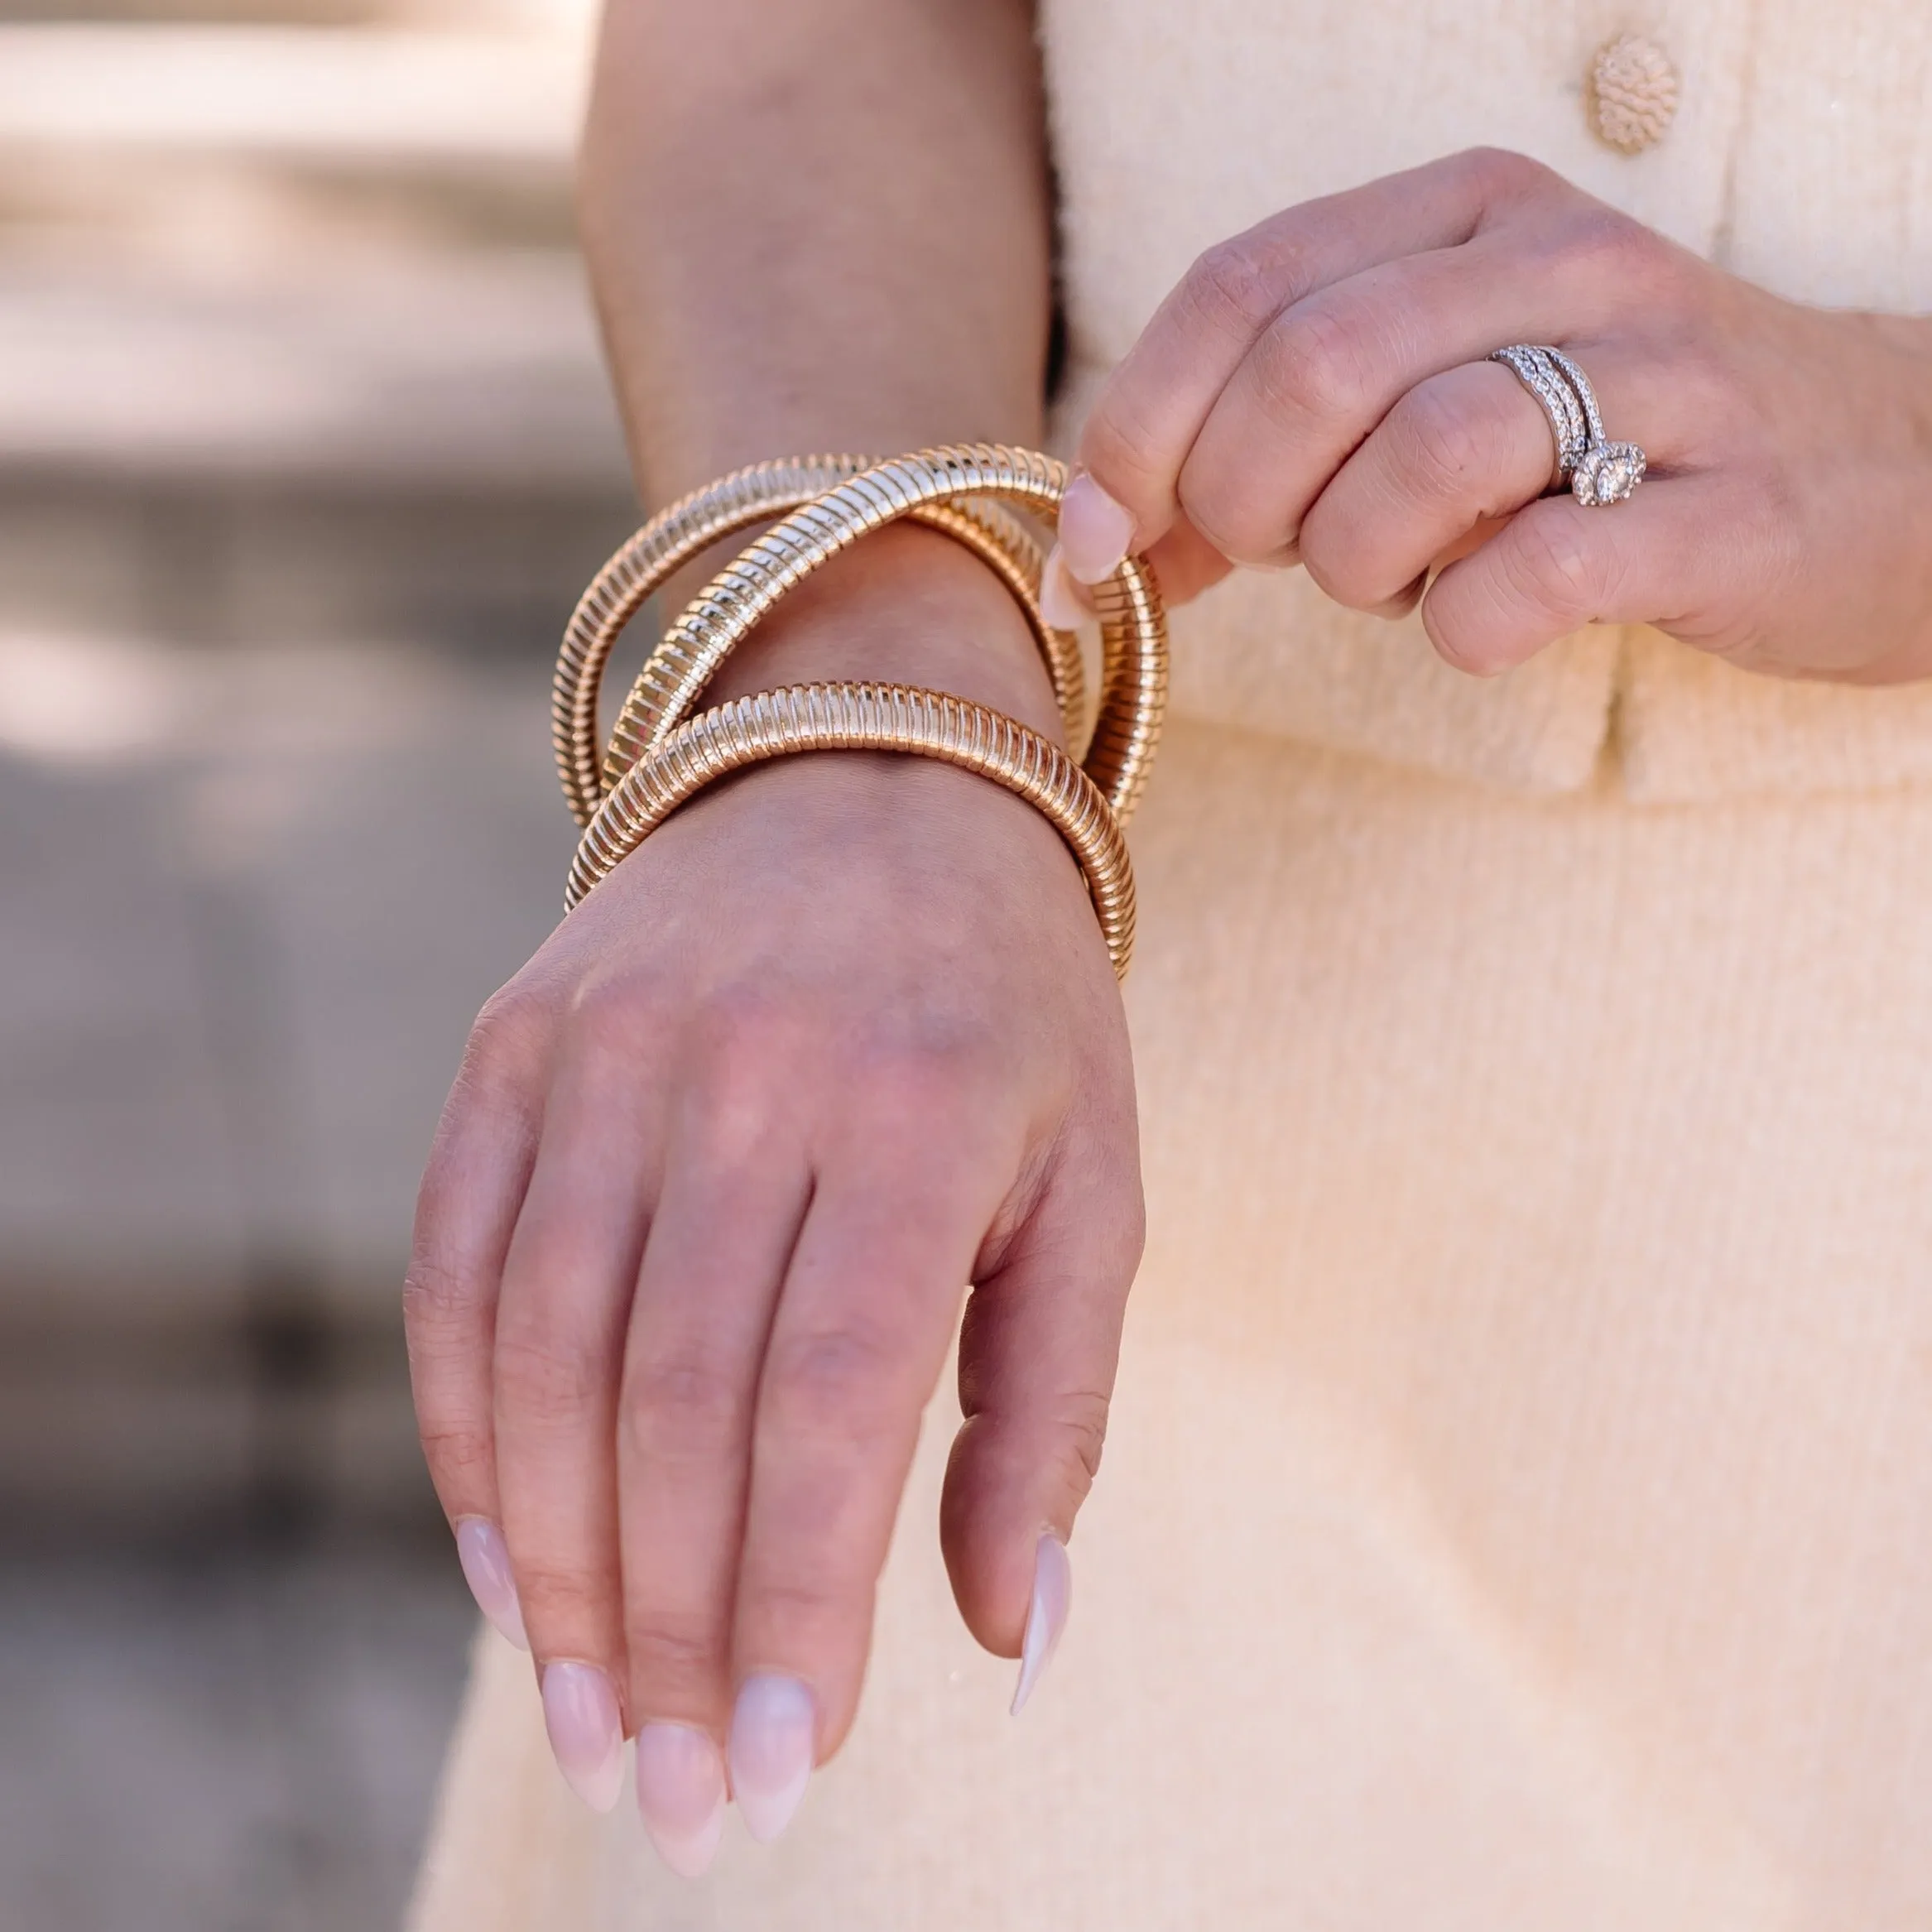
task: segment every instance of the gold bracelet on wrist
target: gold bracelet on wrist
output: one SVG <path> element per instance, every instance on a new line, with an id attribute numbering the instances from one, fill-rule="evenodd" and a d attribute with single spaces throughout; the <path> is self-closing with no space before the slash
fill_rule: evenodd
<path id="1" fill-rule="evenodd" d="M 1049 667 L 1071 745 L 1078 748 L 1083 704 L 1077 640 L 1046 625 L 1038 609 L 1040 548 L 1015 512 L 1055 513 L 1068 473 L 1055 459 L 1001 445 L 936 448 L 864 467 L 853 457 L 813 457 L 752 466 L 685 497 L 646 525 L 600 571 L 574 612 L 560 654 L 553 704 L 553 738 L 564 792 L 584 830 L 565 892 L 570 910 L 697 791 L 749 764 L 810 750 L 888 750 L 938 758 L 992 780 L 1031 803 L 1053 823 L 1079 860 L 1117 973 L 1124 978 L 1132 949 L 1135 889 L 1122 829 L 1139 797 L 1160 736 L 1166 693 L 1168 637 L 1157 587 L 1145 564 L 1131 556 L 1092 594 L 1101 632 L 1102 692 L 1093 730 L 1080 761 L 1017 722 L 956 696 L 899 685 L 848 683 L 791 685 L 692 714 L 718 666 L 791 587 L 869 532 L 903 517 L 939 527 L 986 559 L 1022 604 Z M 630 617 L 661 582 L 719 538 L 781 512 L 782 517 L 716 575 L 665 633 L 633 684 L 600 760 L 596 743 L 597 690 L 613 645 Z"/>
<path id="2" fill-rule="evenodd" d="M 579 846 L 567 887 L 566 906 L 572 907 L 679 807 L 709 785 L 747 766 L 776 757 L 814 751 L 883 750 L 935 758 L 988 778 L 1029 802 L 1053 824 L 1079 861 L 1117 974 L 1124 978 L 1131 959 L 1135 912 L 1133 878 L 1118 819 L 1088 774 L 1049 739 L 996 711 L 948 694 L 896 685 L 820 684 L 792 686 L 735 699 L 697 714 L 656 740 L 608 796 Z"/>
<path id="3" fill-rule="evenodd" d="M 986 497 L 1021 511 L 1056 512 L 1068 473 L 1055 459 L 999 445 L 938 447 L 892 459 L 839 482 L 768 530 L 717 574 L 667 630 L 631 689 L 606 747 L 603 776 L 607 792 L 643 753 L 684 720 L 723 661 L 790 589 L 865 535 L 930 505 Z M 1164 714 L 1166 681 L 1165 625 L 1157 589 L 1141 560 L 1130 557 L 1093 594 L 1102 633 L 1102 692 L 1094 736 L 1082 762 L 1124 825 L 1137 804 Z"/>
<path id="4" fill-rule="evenodd" d="M 846 454 L 779 459 L 746 467 L 686 496 L 651 518 L 600 570 L 574 611 L 560 650 L 552 700 L 552 743 L 566 800 L 579 825 L 588 825 L 608 785 L 596 729 L 603 673 L 618 637 L 636 613 L 675 573 L 719 541 L 752 525 L 799 509 L 845 479 L 873 467 L 873 459 Z M 1037 602 L 1043 555 L 1039 541 L 1019 519 L 996 504 L 959 502 L 923 504 L 909 513 L 913 519 L 957 541 L 993 569 L 1022 609 L 1049 674 L 1069 747 L 1080 747 L 1085 719 L 1084 675 L 1077 636 L 1048 625 Z"/>

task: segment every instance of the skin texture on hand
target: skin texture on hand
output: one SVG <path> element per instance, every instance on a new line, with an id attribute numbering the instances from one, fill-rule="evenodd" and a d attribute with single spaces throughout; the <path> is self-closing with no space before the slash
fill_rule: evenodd
<path id="1" fill-rule="evenodd" d="M 1819 310 L 1781 300 L 1719 271 L 1523 157 L 1483 150 L 1290 209 L 1206 252 L 1168 298 L 1108 382 L 1085 427 L 1063 525 L 1064 561 L 1076 579 L 1103 575 L 1122 546 L 1150 546 L 1170 602 L 1198 592 L 1233 565 L 1304 566 L 1325 592 L 1351 608 L 1396 617 L 1415 609 L 1445 660 L 1478 674 L 1503 670 L 1590 621 L 1648 623 L 1748 670 L 1877 684 L 1932 675 L 1932 321 Z M 1600 395 L 1608 434 L 1646 449 L 1651 478 L 1627 503 L 1588 509 L 1550 488 L 1554 439 L 1540 406 L 1489 351 L 1512 342 L 1555 343 L 1580 362 Z"/>
<path id="2" fill-rule="evenodd" d="M 946 1481 L 943 1540 L 963 1615 L 989 1649 L 1019 1655 L 1043 1532 L 1064 1543 L 1096 1467 L 1141 1220 L 1132 1074 L 1117 987 L 1075 863 L 1047 823 L 1021 801 L 971 776 L 919 758 L 816 754 L 761 767 L 699 796 L 591 894 L 479 1018 L 425 1180 L 406 1306 L 419 1413 L 438 1491 L 453 1520 L 501 1524 L 560 1764 L 590 1802 L 608 1801 L 621 1736 L 651 1726 L 641 1760 L 661 1782 L 694 1766 L 686 1818 L 678 1787 L 646 1821 L 680 1870 L 709 1857 L 724 1745 L 747 1823 L 769 1836 L 853 1721 L 869 1636 L 872 1595 L 917 1433 L 971 1282 L 960 1367 L 965 1420 Z M 890 531 L 829 567 L 775 618 L 733 676 L 756 684 L 767 652 L 797 675 L 915 668 L 1055 728 L 1055 704 L 1022 618 L 996 579 L 942 537 Z"/>

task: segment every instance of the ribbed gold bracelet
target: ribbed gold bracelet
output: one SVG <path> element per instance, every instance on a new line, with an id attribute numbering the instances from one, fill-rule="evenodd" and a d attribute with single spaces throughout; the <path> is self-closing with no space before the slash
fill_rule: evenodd
<path id="1" fill-rule="evenodd" d="M 553 746 L 565 797 L 579 825 L 588 825 L 608 787 L 596 721 L 603 674 L 615 644 L 636 612 L 678 570 L 724 537 L 812 502 L 843 480 L 872 468 L 876 459 L 846 454 L 776 459 L 741 469 L 666 507 L 638 531 L 600 569 L 572 614 L 560 651 L 551 702 Z M 1081 747 L 1086 709 L 1084 670 L 1077 637 L 1047 625 L 1038 603 L 1042 550 L 1021 521 L 994 504 L 935 502 L 919 506 L 910 517 L 960 541 L 996 572 L 1023 610 L 1050 675 L 1069 747 Z"/>
<path id="2" fill-rule="evenodd" d="M 930 506 L 982 497 L 1044 515 L 1055 512 L 1067 479 L 1065 465 L 1043 454 L 993 444 L 935 448 L 890 460 L 840 482 L 769 529 L 718 574 L 666 632 L 632 688 L 604 753 L 603 778 L 608 798 L 637 761 L 685 721 L 720 664 L 789 589 L 872 531 Z M 1102 694 L 1094 735 L 1082 762 L 1124 826 L 1137 801 L 1160 732 L 1165 703 L 1167 657 L 1165 617 L 1154 579 L 1138 559 L 1129 558 L 1093 594 L 1102 631 Z"/>
<path id="3" fill-rule="evenodd" d="M 1132 957 L 1135 912 L 1133 876 L 1118 818 L 1092 779 L 1050 740 L 997 712 L 951 695 L 893 685 L 822 684 L 791 686 L 729 701 L 679 724 L 652 745 L 608 796 L 579 848 L 567 886 L 566 906 L 571 909 L 679 807 L 709 785 L 745 767 L 778 757 L 815 751 L 882 750 L 933 757 L 988 778 L 1029 802 L 1055 825 L 1081 866 L 1117 975 L 1124 978 Z"/>

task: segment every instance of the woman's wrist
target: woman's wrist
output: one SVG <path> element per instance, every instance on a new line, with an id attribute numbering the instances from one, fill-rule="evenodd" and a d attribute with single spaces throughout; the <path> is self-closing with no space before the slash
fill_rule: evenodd
<path id="1" fill-rule="evenodd" d="M 944 535 L 901 523 L 874 532 L 797 586 L 723 665 L 704 694 L 706 704 L 781 685 L 813 681 L 858 680 L 913 685 L 945 692 L 999 711 L 1060 743 L 1065 738 L 1059 709 L 1031 630 L 1016 603 L 988 567 Z"/>

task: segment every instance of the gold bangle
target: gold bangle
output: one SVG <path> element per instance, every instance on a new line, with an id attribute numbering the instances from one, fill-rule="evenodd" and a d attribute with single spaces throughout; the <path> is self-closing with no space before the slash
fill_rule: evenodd
<path id="1" fill-rule="evenodd" d="M 597 714 L 603 670 L 620 635 L 639 608 L 677 570 L 722 539 L 759 521 L 793 511 L 872 465 L 874 459 L 848 454 L 779 459 L 741 469 L 666 507 L 632 536 L 600 569 L 573 613 L 560 646 L 553 689 L 551 739 L 567 805 L 580 825 L 588 825 L 608 786 L 598 739 Z M 1036 539 L 1018 518 L 992 506 L 961 502 L 924 504 L 909 514 L 965 545 L 993 570 L 1022 608 L 1047 669 L 1069 746 L 1079 745 L 1085 721 L 1084 678 L 1078 638 L 1047 625 L 1038 603 L 1042 551 Z"/>
<path id="2" fill-rule="evenodd" d="M 935 757 L 989 779 L 1033 805 L 1056 827 L 1082 868 L 1117 976 L 1124 978 L 1131 959 L 1135 911 L 1133 877 L 1117 816 L 1091 778 L 1051 741 L 997 712 L 948 694 L 896 685 L 833 684 L 792 686 L 731 700 L 680 724 L 656 742 L 609 792 L 578 848 L 565 894 L 569 911 L 683 803 L 717 780 L 755 762 L 794 753 L 831 750 L 887 750 Z"/>
<path id="3" fill-rule="evenodd" d="M 981 497 L 1045 515 L 1055 512 L 1067 479 L 1065 466 L 1048 456 L 1001 445 L 974 445 L 931 449 L 891 460 L 842 480 L 766 531 L 717 575 L 665 633 L 625 701 L 605 753 L 603 776 L 606 790 L 685 719 L 721 662 L 789 589 L 867 533 L 930 505 Z M 1083 764 L 1124 826 L 1137 802 L 1159 735 L 1165 701 L 1167 665 L 1165 622 L 1157 588 L 1144 564 L 1129 557 L 1093 596 L 1102 629 L 1103 688 L 1098 723 Z"/>

